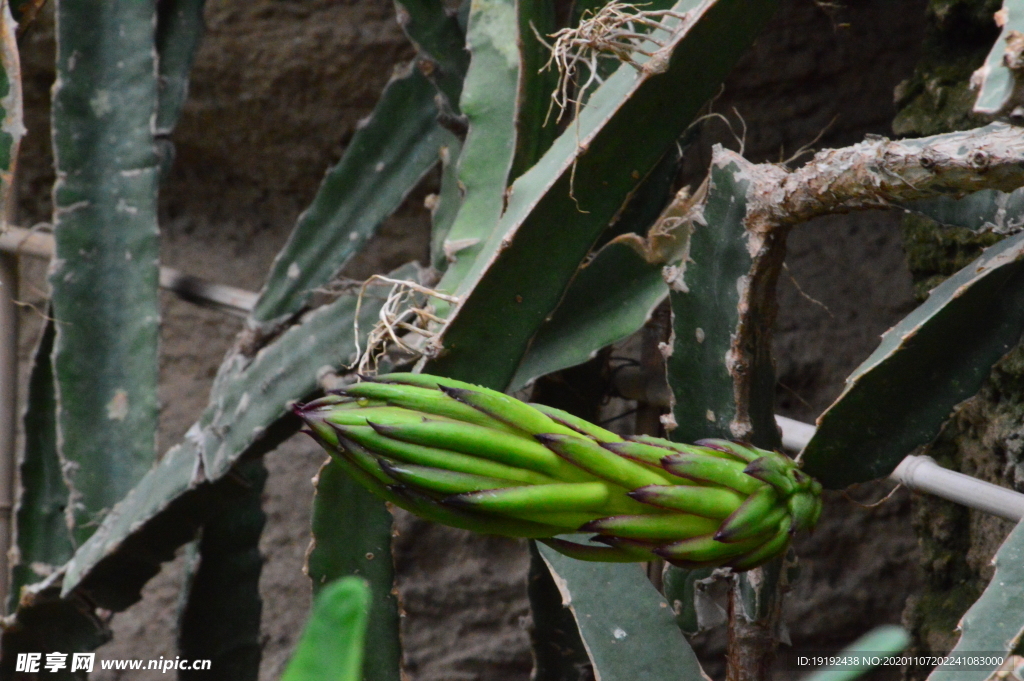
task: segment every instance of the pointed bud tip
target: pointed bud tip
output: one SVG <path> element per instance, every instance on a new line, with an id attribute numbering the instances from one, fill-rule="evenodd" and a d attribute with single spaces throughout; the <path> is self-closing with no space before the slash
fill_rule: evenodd
<path id="1" fill-rule="evenodd" d="M 374 429 L 378 434 L 388 436 L 393 432 L 393 426 L 379 424 L 367 419 L 366 424 Z M 341 428 L 340 426 L 335 426 L 336 429 Z"/>
<path id="2" fill-rule="evenodd" d="M 640 502 L 645 502 L 655 495 L 655 488 L 660 486 L 658 485 L 647 485 L 647 486 L 636 488 L 627 492 L 626 495 Z"/>
<path id="3" fill-rule="evenodd" d="M 403 498 L 410 501 L 413 501 L 413 495 L 410 494 L 408 488 L 404 485 L 395 483 L 397 484 L 388 484 L 384 485 L 385 489 L 392 494 Z"/>
<path id="4" fill-rule="evenodd" d="M 704 438 L 694 442 L 695 445 L 724 452 L 729 452 L 728 448 L 724 445 L 722 440 L 714 438 Z"/>
<path id="5" fill-rule="evenodd" d="M 689 464 L 693 464 L 699 462 L 692 454 L 679 453 L 677 454 L 671 454 L 660 459 L 660 465 L 667 468 L 672 467 L 684 468 Z"/>
<path id="6" fill-rule="evenodd" d="M 771 468 L 771 462 L 768 461 L 768 457 L 761 457 L 749 463 L 744 469 L 744 473 L 751 475 Z"/>
<path id="7" fill-rule="evenodd" d="M 473 393 L 473 391 L 467 389 L 442 385 L 438 384 L 438 389 L 446 395 L 461 402 L 466 403 L 466 399 L 465 398 Z"/>
<path id="8" fill-rule="evenodd" d="M 457 494 L 446 497 L 439 502 L 445 506 L 462 509 L 471 509 L 476 507 L 476 505 L 473 493 L 468 493 L 464 494 Z"/>

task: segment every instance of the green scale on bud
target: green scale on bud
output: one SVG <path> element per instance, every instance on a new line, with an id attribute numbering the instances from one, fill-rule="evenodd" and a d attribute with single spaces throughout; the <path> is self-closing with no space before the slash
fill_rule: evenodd
<path id="1" fill-rule="evenodd" d="M 398 373 L 372 378 L 295 409 L 310 433 L 352 477 L 383 499 L 430 520 L 483 533 L 534 538 L 573 558 L 626 563 L 661 558 L 680 567 L 728 566 L 736 570 L 749 570 L 786 551 L 796 531 L 814 528 L 821 510 L 821 485 L 781 454 L 723 440 L 705 440 L 691 446 L 645 435 L 627 439 L 552 407 L 527 404 L 493 390 L 430 375 Z M 558 536 L 594 532 L 589 545 Z"/>

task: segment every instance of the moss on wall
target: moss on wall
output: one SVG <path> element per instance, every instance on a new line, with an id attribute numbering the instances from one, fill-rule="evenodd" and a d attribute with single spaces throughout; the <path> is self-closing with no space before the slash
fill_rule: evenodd
<path id="1" fill-rule="evenodd" d="M 912 272 L 915 296 L 920 300 L 926 298 L 929 291 L 948 277 L 974 260 L 982 250 L 1000 240 L 1003 236 L 991 233 L 979 233 L 963 228 L 944 228 L 928 218 L 908 213 L 902 221 L 903 243 L 909 268 Z"/>
<path id="2" fill-rule="evenodd" d="M 903 621 L 914 637 L 911 654 L 943 654 L 952 648 L 959 638 L 956 628 L 959 620 L 984 589 L 991 577 L 990 559 L 1011 528 L 1010 523 L 935 498 L 920 496 L 915 501 L 914 525 L 919 538 L 923 589 L 908 601 Z M 894 132 L 903 136 L 922 136 L 979 126 L 984 123 L 971 113 L 974 96 L 968 85 L 971 74 L 983 61 L 999 33 L 991 16 L 1001 5 L 1000 0 L 931 0 L 927 11 L 928 28 L 922 56 L 914 75 L 899 86 L 894 94 L 899 112 L 893 123 Z M 1000 361 L 979 394 L 959 405 L 928 453 L 946 467 L 1006 486 L 1024 489 L 1024 466 L 1020 463 L 1024 442 L 1024 349 L 1020 345 Z M 917 297 L 923 300 L 930 289 L 977 257 L 982 250 L 1003 237 L 944 227 L 919 216 L 907 215 L 902 222 L 904 246 Z M 906 679 L 926 679 L 930 668 L 908 668 Z"/>
<path id="3" fill-rule="evenodd" d="M 968 86 L 971 73 L 980 66 L 998 34 L 992 15 L 1001 5 L 1001 0 L 932 0 L 927 7 L 928 26 L 920 60 L 913 76 L 900 84 L 894 94 L 899 112 L 893 122 L 893 131 L 900 136 L 922 136 L 975 127 L 980 123 L 970 112 L 974 97 Z"/>

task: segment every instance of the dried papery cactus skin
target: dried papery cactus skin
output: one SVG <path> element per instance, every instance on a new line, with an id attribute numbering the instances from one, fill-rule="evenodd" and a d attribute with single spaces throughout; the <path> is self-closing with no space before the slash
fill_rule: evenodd
<path id="1" fill-rule="evenodd" d="M 461 382 L 422 374 L 392 374 L 368 379 L 295 409 L 314 438 L 359 482 L 383 499 L 430 520 L 489 534 L 535 538 L 576 559 L 617 562 L 646 561 L 659 557 L 683 567 L 727 566 L 737 570 L 749 570 L 786 551 L 795 532 L 813 528 L 821 509 L 821 486 L 784 455 L 725 440 L 705 440 L 691 446 L 648 436 L 626 439 L 557 409 L 525 403 L 498 392 Z M 594 532 L 589 545 L 558 536 Z"/>

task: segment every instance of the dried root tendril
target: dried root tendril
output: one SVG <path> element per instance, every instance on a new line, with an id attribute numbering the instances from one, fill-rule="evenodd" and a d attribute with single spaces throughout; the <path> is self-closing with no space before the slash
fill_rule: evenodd
<path id="1" fill-rule="evenodd" d="M 396 351 L 406 358 L 412 359 L 424 356 L 434 356 L 439 349 L 437 328 L 445 321 L 435 314 L 428 300 L 439 299 L 454 305 L 458 303 L 458 298 L 408 280 L 399 280 L 380 275 L 373 275 L 360 286 L 356 306 L 354 328 L 356 351 L 356 369 L 359 373 L 370 374 L 375 373 L 382 358 Z M 362 302 L 369 286 L 392 286 L 379 313 L 377 322 L 368 334 L 365 350 L 360 343 L 359 318 Z"/>
<path id="2" fill-rule="evenodd" d="M 685 27 L 688 16 L 671 10 L 639 10 L 640 6 L 615 2 L 611 2 L 596 13 L 586 10 L 576 28 L 564 28 L 549 36 L 555 40 L 551 45 L 538 34 L 538 38 L 552 53 L 542 70 L 556 69 L 559 75 L 558 85 L 552 95 L 552 106 L 560 110 L 556 120 L 560 120 L 570 106 L 578 109 L 580 93 L 584 93 L 595 83 L 601 83 L 598 66 L 599 56 L 610 56 L 639 70 L 644 67 L 633 58 L 638 54 L 651 58 L 667 44 L 643 30 L 661 30 L 671 35 Z M 589 74 L 587 80 L 575 88 L 577 99 L 572 93 L 578 78 L 580 65 L 585 65 Z M 675 18 L 684 22 L 673 27 L 662 22 L 668 18 Z"/>

